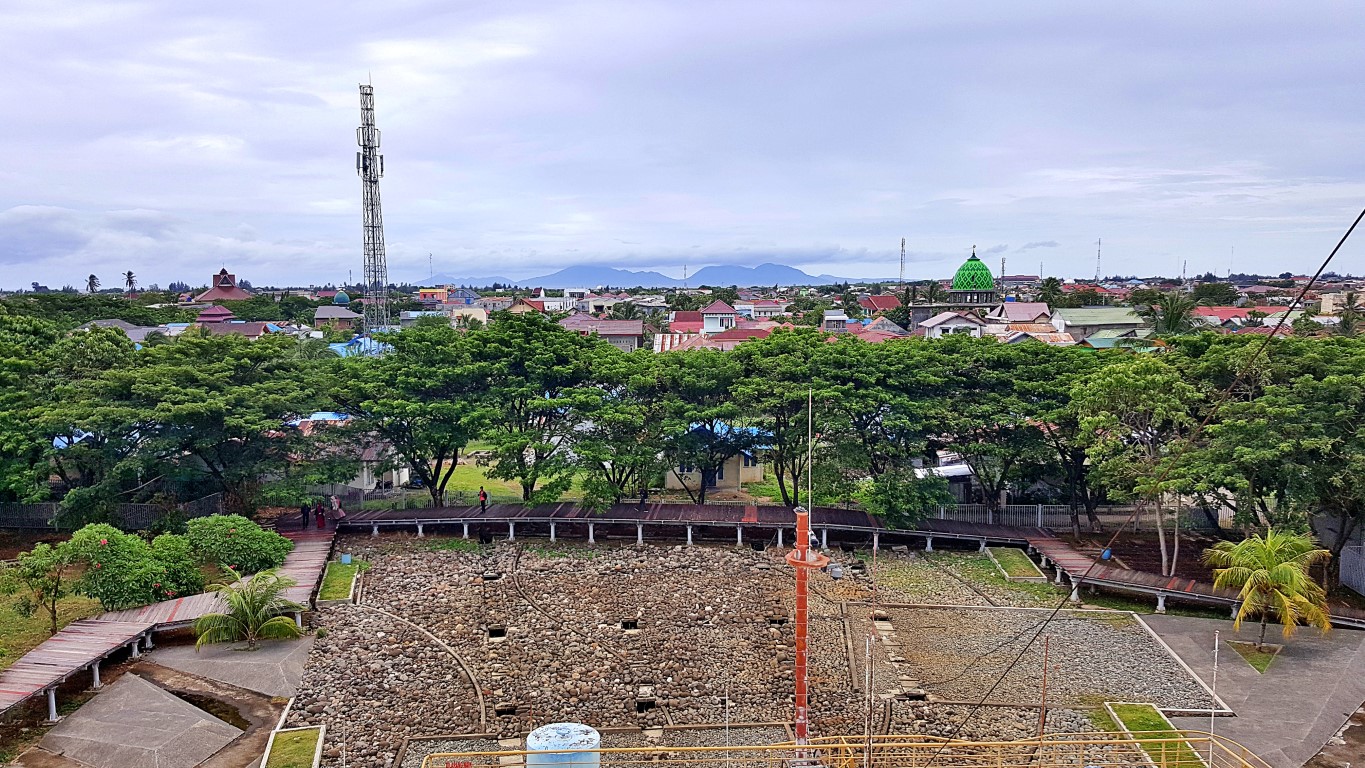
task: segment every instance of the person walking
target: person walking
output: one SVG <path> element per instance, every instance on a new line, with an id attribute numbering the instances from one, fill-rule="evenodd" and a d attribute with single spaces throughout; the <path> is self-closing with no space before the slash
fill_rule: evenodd
<path id="1" fill-rule="evenodd" d="M 315 503 L 314 511 L 317 529 L 321 530 L 325 530 L 326 520 L 324 508 L 321 499 Z"/>
<path id="2" fill-rule="evenodd" d="M 301 521 L 301 529 L 306 531 L 309 527 L 310 523 L 310 517 L 311 509 L 307 502 L 303 502 L 300 507 Z"/>
<path id="3" fill-rule="evenodd" d="M 488 495 L 483 486 L 480 486 L 478 496 L 481 512 L 486 512 Z"/>

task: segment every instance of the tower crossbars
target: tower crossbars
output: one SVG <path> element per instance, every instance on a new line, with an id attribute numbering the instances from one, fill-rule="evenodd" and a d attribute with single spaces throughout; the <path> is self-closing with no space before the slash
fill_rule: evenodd
<path id="1" fill-rule="evenodd" d="M 357 142 L 361 149 L 356 154 L 357 173 L 362 178 L 363 198 L 364 274 L 364 319 L 367 332 L 382 331 L 390 325 L 388 301 L 388 284 L 379 181 L 383 174 L 383 156 L 379 154 L 380 132 L 375 126 L 373 86 L 364 84 L 359 86 L 361 107 L 361 124 L 357 131 Z"/>

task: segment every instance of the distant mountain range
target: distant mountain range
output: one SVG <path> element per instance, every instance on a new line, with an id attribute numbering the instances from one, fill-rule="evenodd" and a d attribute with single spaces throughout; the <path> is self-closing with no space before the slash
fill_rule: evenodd
<path id="1" fill-rule="evenodd" d="M 500 276 L 466 277 L 443 273 L 413 281 L 414 284 L 442 284 L 474 286 L 487 286 L 495 283 L 516 285 L 522 287 L 566 288 L 629 287 L 638 286 L 664 288 L 696 287 L 701 285 L 722 286 L 822 285 L 835 283 L 875 281 L 868 278 L 852 278 L 827 275 L 811 275 L 797 268 L 773 263 L 766 263 L 753 267 L 726 265 L 707 266 L 690 275 L 686 282 L 654 271 L 636 271 L 589 265 L 571 266 L 546 275 L 515 280 Z M 885 283 L 889 278 L 877 279 Z"/>

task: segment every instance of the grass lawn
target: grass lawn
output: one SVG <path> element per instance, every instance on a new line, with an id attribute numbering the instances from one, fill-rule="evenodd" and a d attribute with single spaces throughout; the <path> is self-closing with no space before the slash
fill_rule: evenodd
<path id="1" fill-rule="evenodd" d="M 303 728 L 305 729 L 276 732 L 265 768 L 311 768 L 319 736 L 321 732 L 319 728 Z"/>
<path id="2" fill-rule="evenodd" d="M 482 486 L 488 494 L 490 503 L 522 503 L 522 486 L 516 481 L 502 480 L 488 477 L 486 473 L 490 468 L 466 462 L 462 459 L 455 469 L 446 486 L 447 502 L 452 505 L 471 504 L 478 504 L 478 490 Z M 576 481 L 563 496 L 562 500 L 571 501 L 581 500 L 583 495 L 580 485 Z"/>
<path id="3" fill-rule="evenodd" d="M 1011 547 L 993 547 L 988 549 L 1002 569 L 1011 577 L 1032 577 L 1037 578 L 1041 576 L 1040 572 L 1031 560 L 1022 550 Z"/>
<path id="4" fill-rule="evenodd" d="M 1112 594 L 1100 593 L 1091 594 L 1087 592 L 1082 595 L 1084 603 L 1088 605 L 1143 614 L 1155 614 L 1155 603 Z M 1170 615 L 1202 618 L 1227 619 L 1229 615 L 1225 609 L 1176 605 L 1168 602 L 1166 614 Z"/>
<path id="5" fill-rule="evenodd" d="M 1264 673 L 1267 668 L 1280 650 L 1281 646 L 1268 643 L 1259 650 L 1254 642 L 1228 641 L 1227 645 L 1231 647 L 1254 668 L 1260 673 Z"/>
<path id="6" fill-rule="evenodd" d="M 1122 723 L 1134 736 L 1153 761 L 1163 768 L 1178 766 L 1182 768 L 1193 768 L 1204 765 L 1201 759 L 1183 738 L 1153 706 L 1146 704 L 1112 704 L 1111 708 Z"/>
<path id="7" fill-rule="evenodd" d="M 353 581 L 358 573 L 368 569 L 369 565 L 366 561 L 354 560 L 349 565 L 334 561 L 328 563 L 321 588 L 318 595 L 318 599 L 327 600 L 344 600 L 349 597 Z"/>
<path id="8" fill-rule="evenodd" d="M 20 657 L 50 637 L 48 615 L 40 609 L 28 617 L 21 616 L 14 609 L 19 595 L 0 597 L 0 670 L 9 667 Z M 102 613 L 99 602 L 86 597 L 73 596 L 63 599 L 59 604 L 59 628 L 73 621 Z"/>
<path id="9" fill-rule="evenodd" d="M 1027 582 L 1011 582 L 1002 575 L 999 569 L 985 554 L 946 552 L 935 555 L 946 565 L 950 567 L 962 577 L 978 585 L 994 585 L 1004 591 L 1011 591 L 1054 605 L 1060 598 L 1061 590 L 1047 583 Z"/>

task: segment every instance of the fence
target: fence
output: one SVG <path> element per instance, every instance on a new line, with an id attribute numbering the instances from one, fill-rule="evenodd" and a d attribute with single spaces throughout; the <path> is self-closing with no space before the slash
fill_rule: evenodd
<path id="1" fill-rule="evenodd" d="M 158 519 L 178 511 L 185 520 L 221 513 L 223 498 L 221 492 L 192 501 L 172 506 L 153 504 L 128 503 L 115 505 L 110 511 L 110 523 L 126 530 L 144 530 L 151 527 Z M 0 529 L 57 530 L 61 505 L 55 502 L 31 504 L 0 503 Z"/>
<path id="2" fill-rule="evenodd" d="M 1071 525 L 1071 509 L 1065 505 L 1006 505 L 993 511 L 983 504 L 939 505 L 929 516 L 939 519 L 969 523 L 1059 529 L 1069 529 Z M 1133 507 L 1102 507 L 1097 510 L 1097 516 L 1104 527 L 1112 528 L 1128 521 L 1133 512 Z M 1181 512 L 1180 525 L 1182 529 L 1206 529 L 1212 527 L 1207 518 L 1197 511 L 1185 509 Z M 1155 524 L 1155 512 L 1145 511 L 1128 523 L 1127 528 L 1133 531 L 1151 529 Z M 1082 530 L 1090 526 L 1084 510 L 1078 510 Z"/>
<path id="3" fill-rule="evenodd" d="M 1365 544 L 1351 544 L 1342 549 L 1339 561 L 1341 583 L 1360 594 L 1365 594 Z"/>

